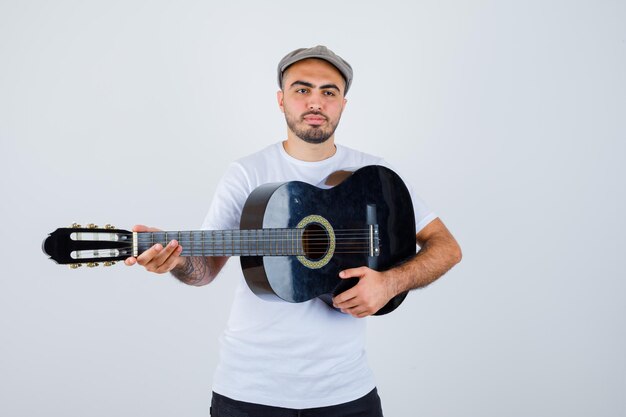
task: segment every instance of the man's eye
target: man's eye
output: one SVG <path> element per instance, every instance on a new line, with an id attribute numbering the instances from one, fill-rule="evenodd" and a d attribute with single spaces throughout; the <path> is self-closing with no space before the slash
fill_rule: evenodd
<path id="1" fill-rule="evenodd" d="M 303 94 L 308 92 L 308 90 L 304 88 L 302 88 L 295 91 L 298 93 L 299 93 Z"/>
<path id="2" fill-rule="evenodd" d="M 336 94 L 332 91 L 326 91 L 325 90 L 324 95 L 329 96 L 333 96 Z"/>

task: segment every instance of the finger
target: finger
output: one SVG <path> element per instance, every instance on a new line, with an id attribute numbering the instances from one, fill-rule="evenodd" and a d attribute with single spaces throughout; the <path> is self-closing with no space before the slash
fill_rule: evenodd
<path id="1" fill-rule="evenodd" d="M 367 267 L 360 267 L 356 268 L 352 268 L 344 270 L 339 273 L 339 277 L 343 279 L 355 277 L 360 277 L 366 274 L 366 272 L 370 269 Z"/>
<path id="2" fill-rule="evenodd" d="M 358 303 L 354 306 L 349 308 L 342 309 L 342 312 L 349 314 L 356 318 L 359 318 L 367 316 L 373 313 L 369 307 L 366 304 L 362 303 Z"/>
<path id="3" fill-rule="evenodd" d="M 155 272 L 159 273 L 163 273 L 171 271 L 178 264 L 178 260 L 182 251 L 182 246 L 178 246 L 174 248 L 172 253 L 161 265 L 156 268 Z"/>
<path id="4" fill-rule="evenodd" d="M 357 309 L 361 310 L 362 309 L 361 304 L 363 304 L 357 300 L 359 299 L 355 298 L 354 298 L 342 304 L 340 308 L 345 310 L 350 313 Z"/>
<path id="5" fill-rule="evenodd" d="M 176 250 L 180 246 L 176 240 L 172 240 L 164 247 L 154 256 L 153 261 L 159 266 L 167 262 L 170 257 Z"/>
<path id="6" fill-rule="evenodd" d="M 135 232 L 143 232 L 148 231 L 148 227 L 144 225 L 139 224 L 132 226 L 132 231 Z"/>
<path id="7" fill-rule="evenodd" d="M 370 315 L 374 313 L 372 313 L 366 310 L 367 311 L 361 311 L 354 314 L 353 313 L 353 317 L 358 318 L 362 318 L 370 316 Z"/>
<path id="8" fill-rule="evenodd" d="M 130 257 L 126 259 L 125 258 L 124 262 L 127 266 L 131 266 L 137 263 L 137 262 L 136 258 L 132 257 Z"/>
<path id="9" fill-rule="evenodd" d="M 143 254 L 138 258 L 138 262 L 145 267 L 147 271 L 154 272 L 161 272 L 162 268 L 161 269 L 162 265 L 166 263 L 168 259 L 175 250 L 178 245 L 177 241 L 171 241 L 168 245 L 164 246 L 160 244 L 155 244 L 154 246 L 144 253 L 151 251 L 145 258 L 142 258 Z"/>
<path id="10" fill-rule="evenodd" d="M 143 225 L 139 224 L 133 226 L 132 231 L 135 232 L 157 232 L 162 230 L 160 229 Z"/>
<path id="11" fill-rule="evenodd" d="M 174 251 L 179 247 L 182 253 L 182 247 L 180 247 L 176 241 L 171 241 L 165 248 L 159 243 L 155 244 L 149 249 L 141 254 L 137 259 L 137 263 L 145 267 L 150 272 L 160 272 L 158 273 L 166 272 L 161 266 L 166 263 Z"/>
<path id="12" fill-rule="evenodd" d="M 357 306 L 349 309 L 341 309 L 342 313 L 348 314 L 356 318 L 360 318 L 368 315 L 368 313 L 366 309 L 361 306 Z"/>
<path id="13" fill-rule="evenodd" d="M 353 288 L 339 294 L 333 298 L 333 305 L 338 308 L 342 308 L 348 305 L 347 303 L 356 302 L 357 291 Z"/>
<path id="14" fill-rule="evenodd" d="M 159 243 L 157 243 L 139 255 L 136 259 L 138 264 L 145 266 L 149 263 L 163 250 L 163 246 Z"/>

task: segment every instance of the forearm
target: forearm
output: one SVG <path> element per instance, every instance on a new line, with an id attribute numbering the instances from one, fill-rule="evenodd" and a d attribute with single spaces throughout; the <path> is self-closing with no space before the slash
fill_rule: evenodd
<path id="1" fill-rule="evenodd" d="M 217 273 L 213 266 L 210 258 L 204 257 L 186 257 L 182 258 L 183 262 L 178 266 L 171 270 L 172 275 L 185 284 L 196 286 L 201 286 L 209 284 L 213 280 Z"/>
<path id="2" fill-rule="evenodd" d="M 440 237 L 434 237 L 425 242 L 418 253 L 413 257 L 402 264 L 387 271 L 392 287 L 392 291 L 394 295 L 413 289 L 425 287 L 436 280 L 443 275 L 461 260 L 461 250 L 455 239 L 451 236 L 444 236 Z"/>

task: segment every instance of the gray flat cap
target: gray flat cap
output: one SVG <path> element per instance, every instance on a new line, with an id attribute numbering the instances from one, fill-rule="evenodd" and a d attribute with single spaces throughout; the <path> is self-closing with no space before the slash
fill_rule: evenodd
<path id="1" fill-rule="evenodd" d="M 282 89 L 282 76 L 284 71 L 291 65 L 304 59 L 315 58 L 322 59 L 335 66 L 342 75 L 346 84 L 344 95 L 347 94 L 353 78 L 353 70 L 349 63 L 324 46 L 319 45 L 311 48 L 300 48 L 291 52 L 281 59 L 278 65 L 278 83 L 280 88 Z"/>

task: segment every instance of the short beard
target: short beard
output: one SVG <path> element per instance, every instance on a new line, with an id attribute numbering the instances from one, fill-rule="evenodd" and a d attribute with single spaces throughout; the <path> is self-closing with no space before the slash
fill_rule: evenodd
<path id="1" fill-rule="evenodd" d="M 329 127 L 325 131 L 322 127 L 316 126 L 310 126 L 306 128 L 299 128 L 297 121 L 289 117 L 287 113 L 285 113 L 285 119 L 290 130 L 298 137 L 307 143 L 316 144 L 321 144 L 328 140 L 334 133 L 337 127 L 339 120 L 334 123 L 327 118 L 326 118 L 329 122 Z M 303 116 L 310 114 L 315 114 L 322 115 L 320 112 L 306 112 Z"/>

